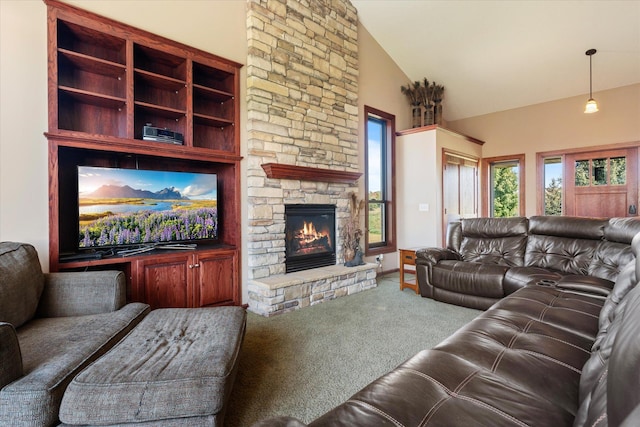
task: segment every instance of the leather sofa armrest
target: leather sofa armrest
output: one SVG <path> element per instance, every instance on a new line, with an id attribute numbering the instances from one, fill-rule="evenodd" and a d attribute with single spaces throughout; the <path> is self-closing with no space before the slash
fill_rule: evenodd
<path id="1" fill-rule="evenodd" d="M 23 369 L 21 353 L 19 343 L 15 329 L 10 323 L 0 322 L 0 389 L 23 376 Z"/>
<path id="2" fill-rule="evenodd" d="M 416 251 L 416 260 L 415 258 L 416 267 L 417 281 L 421 296 L 429 298 L 433 298 L 434 287 L 432 281 L 432 267 L 442 260 L 459 260 L 462 258 L 459 254 L 452 250 L 444 248 L 424 248 Z"/>
<path id="3" fill-rule="evenodd" d="M 588 294 L 592 294 L 598 296 L 606 297 L 611 293 L 614 283 L 608 280 L 591 276 L 569 275 L 561 278 L 554 286 L 559 289 L 580 292 Z"/>
<path id="4" fill-rule="evenodd" d="M 416 264 L 436 264 L 442 260 L 461 260 L 461 256 L 457 253 L 449 249 L 441 248 L 424 248 L 416 251 Z"/>
<path id="5" fill-rule="evenodd" d="M 126 304 L 126 285 L 124 273 L 120 271 L 96 271 L 94 272 L 76 272 L 50 273 L 45 275 L 45 284 L 38 308 L 38 317 L 60 317 L 90 315 L 110 312 L 118 310 Z"/>

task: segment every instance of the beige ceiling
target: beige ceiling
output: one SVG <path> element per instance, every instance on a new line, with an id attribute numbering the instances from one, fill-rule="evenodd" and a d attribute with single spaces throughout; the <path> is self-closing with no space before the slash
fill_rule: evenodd
<path id="1" fill-rule="evenodd" d="M 449 121 L 585 94 L 585 103 L 589 89 L 589 57 L 584 54 L 587 49 L 594 48 L 598 51 L 593 57 L 593 91 L 597 101 L 597 91 L 640 83 L 640 0 L 612 1 L 572 1 L 556 0 L 536 1 L 514 0 L 493 1 L 485 0 L 453 0 L 447 1 L 425 0 L 351 0 L 363 25 L 412 81 L 426 77 L 445 86 L 445 119 Z M 405 82 L 398 82 L 398 89 Z"/>

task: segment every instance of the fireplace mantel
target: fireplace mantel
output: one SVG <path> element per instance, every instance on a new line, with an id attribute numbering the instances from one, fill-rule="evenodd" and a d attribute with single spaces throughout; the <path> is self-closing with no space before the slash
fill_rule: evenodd
<path id="1" fill-rule="evenodd" d="M 353 183 L 361 177 L 362 172 L 352 172 L 328 169 L 321 168 L 290 165 L 273 163 L 265 163 L 261 165 L 268 178 L 305 180 L 307 181 L 326 182 Z"/>

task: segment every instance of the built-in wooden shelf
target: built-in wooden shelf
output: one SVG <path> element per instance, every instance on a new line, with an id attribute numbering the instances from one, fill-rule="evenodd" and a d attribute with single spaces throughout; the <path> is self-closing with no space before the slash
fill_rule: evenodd
<path id="1" fill-rule="evenodd" d="M 49 202 L 49 271 L 121 270 L 127 279 L 127 300 L 148 303 L 152 308 L 242 305 L 241 244 L 240 99 L 240 74 L 241 64 L 81 9 L 58 0 L 44 0 L 47 6 L 48 108 Z M 98 248 L 79 248 L 79 227 L 78 168 L 82 166 L 215 174 L 218 190 L 218 231 L 216 239 L 198 240 L 196 249 L 188 251 L 154 250 L 140 255 L 123 257 Z M 183 137 L 180 144 L 144 139 L 144 127 L 149 125 L 181 133 Z M 69 261 L 67 256 L 88 252 L 93 249 L 100 258 Z"/>
<path id="2" fill-rule="evenodd" d="M 321 168 L 300 166 L 272 163 L 266 163 L 261 165 L 268 178 L 306 180 L 306 181 L 327 182 L 352 183 L 356 181 L 361 177 L 362 173 L 336 170 Z"/>

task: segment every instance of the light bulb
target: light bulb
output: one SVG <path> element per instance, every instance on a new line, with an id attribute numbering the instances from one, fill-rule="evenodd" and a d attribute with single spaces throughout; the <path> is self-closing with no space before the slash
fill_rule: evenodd
<path id="1" fill-rule="evenodd" d="M 597 103 L 593 98 L 590 98 L 586 104 L 585 108 L 584 113 L 594 113 L 599 111 Z"/>

